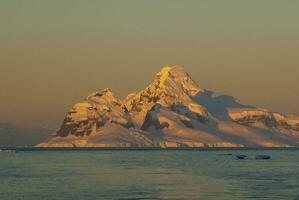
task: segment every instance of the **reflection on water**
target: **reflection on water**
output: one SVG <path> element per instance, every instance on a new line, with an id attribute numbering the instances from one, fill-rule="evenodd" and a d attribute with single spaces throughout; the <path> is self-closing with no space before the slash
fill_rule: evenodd
<path id="1" fill-rule="evenodd" d="M 298 199 L 299 191 L 299 151 L 289 150 L 256 150 L 247 150 L 243 151 L 227 151 L 223 152 L 215 151 L 101 151 L 79 152 L 22 152 L 14 154 L 0 154 L 0 200 L 13 199 L 31 199 L 117 199 L 121 200 L 132 199 L 202 199 L 206 200 L 213 199 L 221 200 L 244 199 Z M 255 154 L 267 154 L 272 156 L 272 160 L 254 160 Z M 249 158 L 245 160 L 235 160 L 235 154 L 246 154 Z"/>

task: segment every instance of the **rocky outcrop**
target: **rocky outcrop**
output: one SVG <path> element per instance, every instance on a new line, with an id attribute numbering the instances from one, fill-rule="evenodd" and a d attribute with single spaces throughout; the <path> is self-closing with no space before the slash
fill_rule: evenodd
<path id="1" fill-rule="evenodd" d="M 96 92 L 88 96 L 85 101 L 75 104 L 71 110 L 67 114 L 60 129 L 57 133 L 57 136 L 64 137 L 69 135 L 82 136 L 88 136 L 95 133 L 102 127 L 108 123 L 112 123 L 120 125 L 126 128 L 132 127 L 133 125 L 131 118 L 126 109 L 122 104 L 121 100 L 116 97 L 108 88 L 100 92 Z"/>
<path id="2" fill-rule="evenodd" d="M 268 111 L 264 109 L 260 109 L 257 108 L 253 109 L 233 109 L 229 110 L 229 115 L 233 121 L 234 121 L 240 124 L 248 126 L 251 126 L 257 123 L 261 123 L 270 128 L 277 128 L 289 130 L 299 131 L 299 126 L 297 119 L 290 117 L 285 116 L 279 113 L 273 113 Z"/>

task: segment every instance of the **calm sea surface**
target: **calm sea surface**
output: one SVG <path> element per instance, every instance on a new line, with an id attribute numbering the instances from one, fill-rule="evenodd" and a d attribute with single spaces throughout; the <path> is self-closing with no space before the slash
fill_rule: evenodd
<path id="1" fill-rule="evenodd" d="M 118 199 L 122 200 L 129 199 L 192 199 L 215 200 L 250 199 L 292 200 L 299 199 L 299 150 L 236 150 L 214 151 L 108 151 L 48 151 L 42 152 L 38 151 L 11 153 L 0 153 L 0 200 L 16 200 L 20 199 L 33 200 L 45 200 L 104 199 Z M 265 154 L 273 156 L 271 160 L 254 160 L 254 156 L 258 154 Z M 238 160 L 234 157 L 239 154 L 244 154 L 250 157 L 246 160 Z"/>

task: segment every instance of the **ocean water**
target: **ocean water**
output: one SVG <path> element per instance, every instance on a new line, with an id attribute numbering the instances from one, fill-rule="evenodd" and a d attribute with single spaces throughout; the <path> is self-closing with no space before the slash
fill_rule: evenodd
<path id="1" fill-rule="evenodd" d="M 12 153 L 0 153 L 0 200 L 7 200 L 47 200 L 104 199 L 117 199 L 121 200 L 132 199 L 176 199 L 180 200 L 185 199 L 220 200 L 248 199 L 295 200 L 299 199 L 299 150 L 236 150 L 214 151 L 158 151 L 114 151 L 105 150 L 103 151 L 36 151 Z M 272 159 L 268 160 L 254 160 L 254 155 L 263 154 L 271 155 Z M 237 160 L 234 156 L 239 154 L 249 155 L 247 160 Z"/>

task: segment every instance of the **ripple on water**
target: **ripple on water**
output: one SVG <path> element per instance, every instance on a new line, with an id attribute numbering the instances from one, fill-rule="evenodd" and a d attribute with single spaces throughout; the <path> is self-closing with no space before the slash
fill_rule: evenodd
<path id="1" fill-rule="evenodd" d="M 223 152 L 211 151 L 206 152 L 194 151 L 124 151 L 74 152 L 38 152 L 18 153 L 11 156 L 0 154 L 0 200 L 20 199 L 37 200 L 41 199 L 45 200 L 60 199 L 64 200 L 75 199 L 121 199 L 198 199 L 212 200 L 253 199 L 284 199 L 299 200 L 298 192 L 299 188 L 299 151 L 266 151 L 273 159 L 265 161 L 257 161 L 253 159 L 237 160 L 233 156 L 244 154 L 251 158 L 258 154 L 266 153 L 262 151 L 245 150 L 247 151 L 227 151 Z"/>

